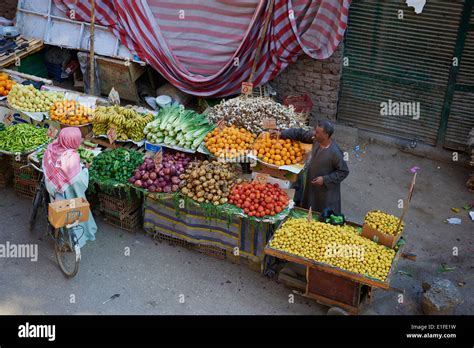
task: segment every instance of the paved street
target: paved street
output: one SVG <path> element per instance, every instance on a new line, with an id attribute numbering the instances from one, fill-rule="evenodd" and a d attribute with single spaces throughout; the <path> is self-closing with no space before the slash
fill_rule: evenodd
<path id="1" fill-rule="evenodd" d="M 0 227 L 0 243 L 38 243 L 39 257 L 37 262 L 16 258 L 0 258 L 0 314 L 325 314 L 328 308 L 296 295 L 294 303 L 288 301 L 291 290 L 244 267 L 215 259 L 186 249 L 155 242 L 141 233 L 130 234 L 112 227 L 98 218 L 99 231 L 96 242 L 90 243 L 83 249 L 79 274 L 72 280 L 66 279 L 59 270 L 54 257 L 52 242 L 43 235 L 44 221 L 38 223 L 36 235 L 29 234 L 27 227 L 30 202 L 16 197 L 12 189 L 0 189 L 0 213 L 3 218 Z M 448 278 L 455 283 L 466 282 L 460 289 L 465 301 L 457 310 L 456 314 L 472 314 L 474 310 L 473 288 L 474 282 L 473 223 L 469 221 L 464 210 L 458 215 L 450 211 L 450 207 L 461 207 L 473 199 L 464 186 L 468 170 L 404 154 L 395 149 L 373 144 L 357 160 L 351 152 L 349 163 L 351 173 L 343 185 L 343 209 L 350 220 L 361 222 L 367 210 L 378 209 L 399 214 L 398 199 L 405 198 L 411 178 L 410 168 L 416 165 L 421 168 L 412 204 L 408 213 L 406 225 L 407 251 L 417 253 L 417 262 L 402 260 L 398 268 L 406 273 L 394 275 L 392 286 L 406 289 L 403 303 L 398 303 L 398 295 L 393 292 L 376 291 L 374 301 L 365 313 L 372 314 L 420 314 L 419 301 L 422 282 L 438 276 Z M 462 225 L 446 225 L 443 220 L 452 216 L 462 216 Z M 440 272 L 441 262 L 456 268 L 449 272 Z M 113 294 L 121 294 L 118 298 L 103 304 Z M 452 256 L 453 247 L 459 247 L 459 256 Z M 125 247 L 131 248 L 130 256 L 125 255 Z M 184 295 L 184 303 L 180 303 L 180 295 Z"/>

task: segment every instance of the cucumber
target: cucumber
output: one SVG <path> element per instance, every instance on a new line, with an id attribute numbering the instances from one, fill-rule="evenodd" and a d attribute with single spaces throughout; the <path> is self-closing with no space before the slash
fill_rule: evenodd
<path id="1" fill-rule="evenodd" d="M 93 147 L 91 148 L 96 148 L 98 145 L 89 141 L 85 141 L 82 143 L 86 146 Z"/>

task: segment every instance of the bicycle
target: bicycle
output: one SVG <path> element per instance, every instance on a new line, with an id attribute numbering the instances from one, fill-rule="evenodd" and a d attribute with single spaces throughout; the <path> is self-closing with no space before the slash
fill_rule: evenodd
<path id="1" fill-rule="evenodd" d="M 76 223 L 70 224 L 60 228 L 54 228 L 51 224 L 48 217 L 48 208 L 50 201 L 50 197 L 46 187 L 44 175 L 42 169 L 36 166 L 28 155 L 28 164 L 21 168 L 30 166 L 35 170 L 39 171 L 41 176 L 39 185 L 36 190 L 30 215 L 29 226 L 30 232 L 34 232 L 34 228 L 38 212 L 43 207 L 47 218 L 47 234 L 54 240 L 54 245 L 55 255 L 60 268 L 64 275 L 69 278 L 73 278 L 78 272 L 81 254 L 78 240 L 82 237 L 82 233 L 78 239 L 74 230 L 76 228 L 83 231 L 83 227 Z M 68 213 L 67 221 L 75 221 L 79 220 L 78 212 L 73 211 Z"/>

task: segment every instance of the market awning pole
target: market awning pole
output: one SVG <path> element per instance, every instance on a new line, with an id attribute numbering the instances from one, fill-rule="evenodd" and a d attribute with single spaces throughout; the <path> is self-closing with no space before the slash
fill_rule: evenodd
<path id="1" fill-rule="evenodd" d="M 89 77 L 90 89 L 89 94 L 94 95 L 95 95 L 95 89 L 94 87 L 95 83 L 94 79 L 95 75 L 94 56 L 94 35 L 95 13 L 95 0 L 90 0 L 91 8 L 90 31 L 90 45 L 89 60 L 90 58 L 89 67 Z"/>

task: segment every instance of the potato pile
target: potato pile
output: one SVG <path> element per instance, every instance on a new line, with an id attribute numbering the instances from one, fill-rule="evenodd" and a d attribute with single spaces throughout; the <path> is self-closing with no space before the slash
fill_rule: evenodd
<path id="1" fill-rule="evenodd" d="M 73 100 L 63 100 L 59 101 L 55 101 L 50 110 L 50 115 L 51 119 L 59 122 L 65 125 L 75 126 L 84 125 L 92 122 L 93 118 L 93 112 L 92 108 L 83 105 Z"/>
<path id="2" fill-rule="evenodd" d="M 381 211 L 371 211 L 365 216 L 364 223 L 373 228 L 381 232 L 386 234 L 395 236 L 403 231 L 404 226 L 403 221 L 401 225 L 399 233 L 397 234 L 397 227 L 400 219 L 393 215 L 391 215 Z"/>
<path id="3" fill-rule="evenodd" d="M 263 133 L 257 140 L 254 145 L 254 149 L 259 159 L 267 163 L 278 166 L 289 165 L 301 163 L 303 159 L 304 151 L 301 146 L 300 142 L 287 139 L 271 139 L 270 134 L 268 133 Z"/>
<path id="4" fill-rule="evenodd" d="M 116 128 L 117 138 L 119 140 L 127 140 L 140 141 L 145 138 L 144 129 L 147 124 L 153 120 L 153 114 L 141 114 L 129 108 L 117 106 L 99 107 L 95 110 L 94 117 L 93 133 L 96 135 L 105 135 L 111 127 Z"/>
<path id="5" fill-rule="evenodd" d="M 221 158 L 228 158 L 230 159 L 245 156 L 252 147 L 256 137 L 256 135 L 242 128 L 238 128 L 233 125 L 229 127 L 226 127 L 222 130 L 216 128 L 205 137 L 205 143 L 208 150 L 214 155 Z"/>
<path id="6" fill-rule="evenodd" d="M 395 255 L 395 251 L 359 235 L 356 228 L 347 225 L 337 226 L 315 221 L 308 222 L 306 218 L 289 218 L 276 233 L 269 246 L 312 260 L 335 266 L 348 271 L 364 275 L 384 281 L 388 275 Z"/>
<path id="7" fill-rule="evenodd" d="M 211 203 L 215 205 L 223 204 L 227 203 L 229 194 L 232 186 L 236 183 L 241 183 L 243 179 L 238 179 L 230 164 L 214 161 L 209 161 L 198 161 L 190 163 L 185 173 L 180 175 L 181 183 L 180 182 L 181 193 L 186 196 L 200 203 Z"/>

